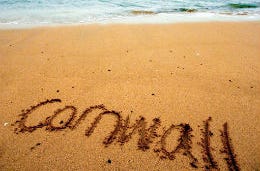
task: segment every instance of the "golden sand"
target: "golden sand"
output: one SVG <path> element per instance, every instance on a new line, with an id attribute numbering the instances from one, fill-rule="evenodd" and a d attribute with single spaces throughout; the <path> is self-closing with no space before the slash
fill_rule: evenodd
<path id="1" fill-rule="evenodd" d="M 259 123 L 260 101 L 260 22 L 255 22 L 243 23 L 199 23 L 160 25 L 101 25 L 43 28 L 16 30 L 0 30 L 0 37 L 0 159 L 0 170 L 196 170 L 215 169 L 226 170 L 230 169 L 253 170 L 260 169 Z"/>

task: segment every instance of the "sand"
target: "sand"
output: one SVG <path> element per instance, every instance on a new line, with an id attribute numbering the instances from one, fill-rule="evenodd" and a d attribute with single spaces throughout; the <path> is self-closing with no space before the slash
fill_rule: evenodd
<path id="1" fill-rule="evenodd" d="M 228 170 L 260 170 L 259 124 L 260 98 L 260 22 L 219 23 L 198 23 L 155 25 L 98 25 L 5 30 L 0 30 L 0 170 L 197 170 L 213 169 Z"/>

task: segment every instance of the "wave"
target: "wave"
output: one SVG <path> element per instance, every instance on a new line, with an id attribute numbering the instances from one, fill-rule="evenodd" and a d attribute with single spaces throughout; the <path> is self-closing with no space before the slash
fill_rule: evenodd
<path id="1" fill-rule="evenodd" d="M 127 1 L 123 0 L 89 0 L 91 1 L 78 0 L 72 1 L 66 0 L 0 0 L 0 28 L 27 26 L 48 25 L 72 24 L 111 23 L 166 23 L 192 21 L 260 21 L 260 4 L 259 0 L 246 0 L 242 1 L 234 0 L 230 0 L 229 2 L 222 0 L 213 1 L 209 0 L 201 0 L 197 1 L 191 0 L 180 0 L 176 1 L 164 0 L 164 4 L 161 1 L 155 0 L 144 1 L 136 0 Z"/>
<path id="2" fill-rule="evenodd" d="M 235 8 L 233 9 L 247 8 L 255 8 L 260 7 L 258 5 L 254 4 L 249 4 L 235 3 L 232 3 L 228 4 L 228 7 Z"/>

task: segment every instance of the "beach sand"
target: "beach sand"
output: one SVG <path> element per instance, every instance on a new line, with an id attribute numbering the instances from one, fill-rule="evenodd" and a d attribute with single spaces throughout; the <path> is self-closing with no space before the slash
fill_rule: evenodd
<path id="1" fill-rule="evenodd" d="M 98 25 L 4 30 L 0 30 L 0 170 L 196 170 L 215 169 L 226 170 L 230 169 L 253 170 L 260 170 L 260 125 L 259 121 L 260 113 L 260 22 L 219 23 L 196 23 L 157 25 Z M 92 111 L 84 110 L 96 104 Z M 127 136 L 134 129 L 132 136 Z M 127 116 L 130 122 L 127 127 Z M 77 121 L 81 115 L 81 122 Z"/>

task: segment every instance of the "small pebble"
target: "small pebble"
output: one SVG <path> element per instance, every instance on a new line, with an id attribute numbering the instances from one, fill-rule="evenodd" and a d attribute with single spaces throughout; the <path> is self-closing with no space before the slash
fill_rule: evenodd
<path id="1" fill-rule="evenodd" d="M 108 69 L 109 72 L 112 70 Z"/>
<path id="2" fill-rule="evenodd" d="M 37 146 L 41 145 L 41 143 L 35 143 L 37 144 L 29 149 L 34 150 L 36 147 Z"/>
<path id="3" fill-rule="evenodd" d="M 110 164 L 112 163 L 112 162 L 109 158 L 107 162 Z"/>
<path id="4" fill-rule="evenodd" d="M 55 91 L 58 93 L 59 91 L 60 90 Z"/>

